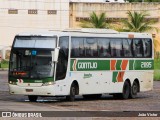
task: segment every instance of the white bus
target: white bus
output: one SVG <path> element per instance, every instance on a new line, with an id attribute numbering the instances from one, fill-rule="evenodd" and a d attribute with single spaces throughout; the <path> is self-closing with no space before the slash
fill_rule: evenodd
<path id="1" fill-rule="evenodd" d="M 25 33 L 16 35 L 12 46 L 10 58 L 9 73 L 9 86 L 10 94 L 18 94 L 27 95 L 30 101 L 36 101 L 39 96 L 65 96 L 69 100 L 74 101 L 76 95 L 81 95 L 85 98 L 96 97 L 101 97 L 102 94 L 107 93 L 119 98 L 126 99 L 131 98 L 135 98 L 138 92 L 152 90 L 153 86 L 153 79 L 154 59 L 153 44 L 152 35 L 145 33 L 136 33 L 118 32 L 113 30 L 105 29 L 78 29 L 74 30 L 54 31 L 50 31 L 43 33 Z"/>

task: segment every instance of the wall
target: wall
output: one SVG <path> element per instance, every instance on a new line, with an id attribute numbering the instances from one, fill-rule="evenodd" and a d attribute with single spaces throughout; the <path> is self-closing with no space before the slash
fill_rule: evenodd
<path id="1" fill-rule="evenodd" d="M 124 3 L 76 3 L 72 2 L 74 3 L 70 3 L 70 27 L 75 28 L 80 27 L 79 24 L 80 24 L 80 20 L 84 18 L 89 18 L 89 15 L 94 11 L 98 14 L 104 12 L 106 13 L 107 18 L 108 18 L 114 21 L 115 20 L 120 20 L 122 18 L 127 18 L 127 11 L 138 11 L 140 12 L 145 11 L 151 15 L 147 17 L 151 19 L 156 19 L 159 23 L 155 25 L 160 27 L 160 2 L 158 3 Z"/>
<path id="2" fill-rule="evenodd" d="M 70 0 L 70 2 L 93 2 L 91 3 L 96 2 L 104 2 L 106 0 Z"/>
<path id="3" fill-rule="evenodd" d="M 124 0 L 70 0 L 70 2 L 93 2 L 91 3 L 96 2 L 100 2 L 98 3 L 103 2 L 124 2 Z"/>
<path id="4" fill-rule="evenodd" d="M 67 0 L 1 0 L 0 3 L 0 50 L 5 49 L 7 48 L 5 47 L 11 46 L 13 40 L 15 35 L 21 32 L 30 31 L 44 30 L 57 29 L 69 28 L 69 1 Z M 10 14 L 9 15 L 8 10 L 16 10 L 19 12 L 16 14 Z M 28 10 L 37 10 L 37 14 L 28 14 Z M 48 14 L 48 10 L 54 10 L 55 13 L 53 14 Z"/>

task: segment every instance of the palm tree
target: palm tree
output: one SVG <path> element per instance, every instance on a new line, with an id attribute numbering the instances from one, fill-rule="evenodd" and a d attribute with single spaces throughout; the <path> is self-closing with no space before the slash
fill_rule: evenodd
<path id="1" fill-rule="evenodd" d="M 158 31 L 158 28 L 151 26 L 156 23 L 156 21 L 150 20 L 146 21 L 145 18 L 147 16 L 148 16 L 150 15 L 144 12 L 139 13 L 137 12 L 132 13 L 129 11 L 127 12 L 128 16 L 128 19 L 126 19 L 122 21 L 124 27 L 120 30 L 122 31 L 131 32 L 144 32 L 154 30 Z"/>
<path id="2" fill-rule="evenodd" d="M 94 12 L 93 11 L 90 15 L 90 17 L 88 21 L 81 21 L 81 22 L 80 26 L 84 28 L 107 28 L 108 24 L 106 22 L 106 18 L 105 13 L 101 13 L 99 16 Z"/>
<path id="3" fill-rule="evenodd" d="M 154 38 L 154 54 L 155 58 L 159 58 L 159 52 L 160 48 L 159 50 L 160 43 L 158 38 Z"/>

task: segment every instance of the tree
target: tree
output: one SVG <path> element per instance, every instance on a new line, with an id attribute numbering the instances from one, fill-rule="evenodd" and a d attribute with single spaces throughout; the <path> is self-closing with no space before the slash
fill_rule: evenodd
<path id="1" fill-rule="evenodd" d="M 160 44 L 159 39 L 155 38 L 154 38 L 154 54 L 155 58 L 159 58 L 159 51 L 158 53 Z"/>
<path id="2" fill-rule="evenodd" d="M 128 17 L 129 18 L 122 21 L 124 27 L 120 30 L 122 31 L 131 32 L 145 32 L 149 31 L 154 30 L 158 31 L 158 28 L 151 26 L 157 22 L 153 20 L 146 20 L 145 17 L 150 15 L 144 12 L 139 12 L 141 13 L 135 12 L 131 13 L 129 10 L 127 13 Z"/>
<path id="3" fill-rule="evenodd" d="M 101 13 L 99 16 L 94 12 L 93 11 L 90 15 L 90 17 L 88 21 L 81 21 L 81 22 L 80 26 L 84 28 L 107 28 L 108 24 L 106 22 L 106 18 L 105 13 Z"/>

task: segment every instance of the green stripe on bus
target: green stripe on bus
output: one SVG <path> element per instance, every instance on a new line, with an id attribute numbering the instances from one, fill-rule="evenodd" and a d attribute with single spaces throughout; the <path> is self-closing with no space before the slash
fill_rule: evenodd
<path id="1" fill-rule="evenodd" d="M 53 82 L 53 77 L 47 77 L 49 78 L 40 79 L 42 80 L 37 79 L 23 78 L 20 79 L 24 82 L 22 83 L 40 83 Z M 19 82 L 18 81 L 19 78 L 9 77 L 9 81 L 15 82 Z"/>
<path id="2" fill-rule="evenodd" d="M 74 59 L 71 60 L 70 70 L 73 71 L 91 71 L 106 70 L 110 70 L 110 60 L 77 60 L 77 62 L 73 62 L 76 60 Z"/>
<path id="3" fill-rule="evenodd" d="M 73 66 L 74 60 L 71 60 L 70 65 L 70 70 L 73 71 Z"/>
<path id="4" fill-rule="evenodd" d="M 154 61 L 152 60 L 136 60 L 134 64 L 134 70 L 153 70 L 154 68 Z"/>
<path id="5" fill-rule="evenodd" d="M 133 70 L 134 68 L 133 63 L 134 65 L 134 60 L 129 60 L 129 70 Z"/>
<path id="6" fill-rule="evenodd" d="M 110 60 L 79 60 L 73 59 L 69 62 L 71 63 L 70 66 L 70 70 L 73 71 L 91 71 L 106 70 L 110 70 L 111 66 L 110 65 Z M 154 68 L 154 61 L 152 60 L 129 60 L 129 70 L 153 70 Z M 122 68 L 121 69 L 122 60 L 117 60 L 117 62 L 115 68 L 116 66 L 116 70 L 121 70 Z"/>
<path id="7" fill-rule="evenodd" d="M 121 70 L 121 66 L 122 60 L 117 60 L 116 66 L 116 70 Z"/>
<path id="8" fill-rule="evenodd" d="M 113 72 L 112 82 L 117 82 L 117 78 L 118 72 Z"/>

